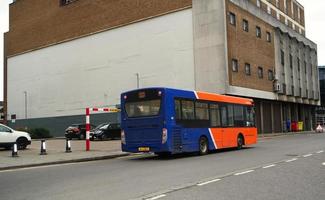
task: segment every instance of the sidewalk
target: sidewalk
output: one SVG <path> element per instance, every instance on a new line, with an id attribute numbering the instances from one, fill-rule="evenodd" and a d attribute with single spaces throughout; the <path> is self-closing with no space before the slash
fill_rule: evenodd
<path id="1" fill-rule="evenodd" d="M 85 140 L 71 140 L 71 153 L 65 153 L 65 146 L 66 141 L 63 139 L 51 139 L 46 141 L 46 147 L 47 155 L 40 155 L 40 150 L 41 142 L 38 140 L 33 140 L 31 145 L 25 150 L 18 151 L 18 157 L 11 157 L 11 150 L 0 149 L 0 170 L 19 168 L 36 166 L 57 164 L 88 161 L 104 159 L 112 158 L 129 155 L 128 153 L 123 153 L 121 150 L 121 145 L 120 140 L 104 141 L 91 141 L 90 151 L 85 151 Z"/>

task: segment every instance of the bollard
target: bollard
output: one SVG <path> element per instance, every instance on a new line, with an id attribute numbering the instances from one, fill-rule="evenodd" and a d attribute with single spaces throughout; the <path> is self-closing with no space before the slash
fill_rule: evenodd
<path id="1" fill-rule="evenodd" d="M 66 140 L 66 151 L 64 152 L 69 153 L 73 152 L 71 150 L 71 141 L 68 137 Z"/>
<path id="2" fill-rule="evenodd" d="M 18 157 L 18 152 L 17 143 L 14 143 L 12 149 L 12 157 Z"/>
<path id="3" fill-rule="evenodd" d="M 44 139 L 42 139 L 41 142 L 41 146 L 40 155 L 47 155 L 46 150 L 46 143 Z"/>

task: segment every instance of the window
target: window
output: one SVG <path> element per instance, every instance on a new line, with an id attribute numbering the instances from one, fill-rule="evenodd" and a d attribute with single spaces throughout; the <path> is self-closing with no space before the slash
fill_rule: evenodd
<path id="1" fill-rule="evenodd" d="M 276 0 L 276 7 L 279 7 L 279 0 Z"/>
<path id="2" fill-rule="evenodd" d="M 283 67 L 285 64 L 284 52 L 285 51 L 281 50 L 281 63 Z"/>
<path id="3" fill-rule="evenodd" d="M 293 67 L 293 58 L 291 53 L 290 55 L 289 61 L 290 65 L 291 70 Z"/>
<path id="4" fill-rule="evenodd" d="M 261 3 L 260 0 L 257 0 L 256 3 L 257 7 L 261 7 Z"/>
<path id="5" fill-rule="evenodd" d="M 62 6 L 67 5 L 76 1 L 78 0 L 60 0 L 60 5 Z"/>
<path id="6" fill-rule="evenodd" d="M 255 114 L 254 107 L 245 107 L 244 111 L 246 115 L 245 118 L 246 122 L 246 126 L 251 127 L 255 126 Z"/>
<path id="7" fill-rule="evenodd" d="M 284 8 L 286 15 L 288 13 L 287 6 L 287 2 L 288 1 L 284 0 Z"/>
<path id="8" fill-rule="evenodd" d="M 300 71 L 300 59 L 298 57 L 297 60 L 298 71 Z"/>
<path id="9" fill-rule="evenodd" d="M 261 79 L 263 79 L 263 68 L 262 67 L 258 67 L 258 77 Z"/>
<path id="10" fill-rule="evenodd" d="M 234 126 L 237 127 L 241 127 L 245 126 L 244 119 L 244 106 L 238 105 L 234 105 Z"/>
<path id="11" fill-rule="evenodd" d="M 273 75 L 273 71 L 272 70 L 268 70 L 268 80 L 273 81 L 274 77 Z"/>
<path id="12" fill-rule="evenodd" d="M 220 108 L 221 119 L 221 123 L 222 127 L 227 127 L 228 125 L 227 111 L 227 107 L 225 105 L 221 105 Z"/>
<path id="13" fill-rule="evenodd" d="M 307 72 L 307 64 L 305 60 L 304 62 L 304 67 L 305 75 Z"/>
<path id="14" fill-rule="evenodd" d="M 210 116 L 211 126 L 213 127 L 217 127 L 221 126 L 221 122 L 220 115 L 219 105 L 217 104 L 210 104 Z"/>
<path id="15" fill-rule="evenodd" d="M 243 19 L 243 30 L 247 32 L 249 31 L 249 24 L 247 20 Z"/>
<path id="16" fill-rule="evenodd" d="M 261 28 L 258 26 L 256 26 L 256 37 L 261 38 L 262 37 Z"/>
<path id="17" fill-rule="evenodd" d="M 272 13 L 271 8 L 270 6 L 267 6 L 267 13 L 270 14 Z"/>
<path id="18" fill-rule="evenodd" d="M 271 42 L 272 38 L 271 40 L 271 33 L 270 32 L 266 32 L 266 37 L 268 42 Z"/>
<path id="19" fill-rule="evenodd" d="M 236 59 L 232 59 L 232 71 L 234 72 L 238 72 L 238 60 Z"/>
<path id="20" fill-rule="evenodd" d="M 247 75 L 251 75 L 251 67 L 249 63 L 245 63 L 245 74 Z"/>
<path id="21" fill-rule="evenodd" d="M 195 109 L 196 119 L 199 120 L 209 120 L 209 116 L 208 105 L 207 103 L 196 102 L 195 105 Z"/>
<path id="22" fill-rule="evenodd" d="M 230 12 L 229 15 L 230 20 L 229 18 L 230 22 L 230 24 L 234 25 L 235 27 L 236 25 L 236 15 L 235 14 Z"/>
<path id="23" fill-rule="evenodd" d="M 11 130 L 4 126 L 0 125 L 0 132 L 11 132 Z"/>
<path id="24" fill-rule="evenodd" d="M 175 118 L 176 120 L 181 119 L 181 101 L 177 99 L 174 101 L 175 105 Z"/>
<path id="25" fill-rule="evenodd" d="M 125 105 L 125 109 L 127 113 L 128 117 L 141 117 L 154 116 L 158 115 L 160 111 L 160 107 L 161 101 L 160 99 L 155 99 L 153 100 L 147 100 L 132 102 L 127 102 Z"/>
<path id="26" fill-rule="evenodd" d="M 227 109 L 228 113 L 227 111 L 228 117 L 227 116 L 228 121 L 228 126 L 234 126 L 234 114 L 233 105 L 229 104 L 227 105 Z"/>
<path id="27" fill-rule="evenodd" d="M 182 119 L 185 120 L 194 120 L 194 102 L 189 100 L 183 100 L 181 101 L 182 111 Z"/>

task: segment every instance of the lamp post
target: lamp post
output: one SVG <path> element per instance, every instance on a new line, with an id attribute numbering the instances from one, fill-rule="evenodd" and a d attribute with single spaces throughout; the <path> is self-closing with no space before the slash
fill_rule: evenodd
<path id="1" fill-rule="evenodd" d="M 27 91 L 24 91 L 24 95 L 25 105 L 25 119 L 27 119 Z"/>
<path id="2" fill-rule="evenodd" d="M 139 83 L 140 85 L 139 81 L 140 77 L 139 73 L 134 74 L 136 75 L 137 81 L 137 89 L 139 89 Z"/>

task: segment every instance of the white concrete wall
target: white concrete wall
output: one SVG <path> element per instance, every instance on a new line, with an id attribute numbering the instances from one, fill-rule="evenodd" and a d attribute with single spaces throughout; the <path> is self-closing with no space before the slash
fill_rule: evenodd
<path id="1" fill-rule="evenodd" d="M 195 86 L 194 77 L 193 34 L 192 9 L 185 10 L 122 27 L 42 49 L 13 57 L 8 59 L 8 115 L 16 114 L 18 119 L 25 119 L 25 102 L 24 91 L 27 91 L 27 118 L 35 118 L 83 114 L 85 107 L 112 105 L 118 104 L 120 93 L 127 90 L 135 89 L 137 85 L 136 73 L 140 74 L 140 87 L 163 86 L 194 90 Z"/>

